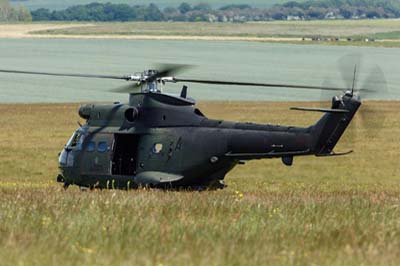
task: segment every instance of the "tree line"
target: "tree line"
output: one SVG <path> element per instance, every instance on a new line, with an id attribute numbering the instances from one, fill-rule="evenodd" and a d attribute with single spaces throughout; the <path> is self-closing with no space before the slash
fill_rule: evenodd
<path id="1" fill-rule="evenodd" d="M 400 1 L 396 0 L 325 0 L 321 1 L 315 0 L 311 0 L 300 3 L 295 1 L 291 1 L 276 7 L 276 10 L 282 14 L 283 16 L 289 14 L 289 15 L 301 17 L 307 19 L 329 19 L 333 18 L 342 19 L 378 18 L 396 18 L 400 17 Z"/>
<path id="2" fill-rule="evenodd" d="M 269 8 L 254 8 L 246 4 L 238 5 L 232 4 L 216 9 L 207 4 L 203 3 L 193 5 L 184 2 L 177 7 L 168 7 L 161 10 L 156 4 L 142 5 L 135 5 L 104 3 L 92 3 L 84 5 L 78 5 L 67 8 L 63 10 L 56 10 L 52 11 L 43 8 L 31 11 L 31 16 L 34 21 L 182 21 L 235 22 L 279 20 L 305 20 L 328 19 L 394 18 L 400 17 L 400 1 L 396 0 L 310 0 L 300 3 L 295 1 L 291 1 L 280 5 L 275 5 Z"/>
<path id="3" fill-rule="evenodd" d="M 22 6 L 14 7 L 11 6 L 8 0 L 0 0 L 0 22 L 24 21 L 32 21 L 32 17 L 30 12 L 27 8 Z"/>

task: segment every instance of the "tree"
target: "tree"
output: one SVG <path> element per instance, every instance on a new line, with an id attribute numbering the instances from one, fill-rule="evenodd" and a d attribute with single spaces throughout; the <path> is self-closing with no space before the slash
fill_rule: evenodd
<path id="1" fill-rule="evenodd" d="M 18 6 L 18 7 L 12 9 L 13 11 L 15 20 L 18 21 L 28 22 L 32 21 L 32 17 L 30 12 L 27 8 L 22 6 Z"/>
<path id="2" fill-rule="evenodd" d="M 12 9 L 8 0 L 0 0 L 0 21 L 6 21 L 10 20 L 11 15 L 12 11 Z"/>
<path id="3" fill-rule="evenodd" d="M 312 19 L 347 18 L 345 19 L 400 17 L 400 0 L 307 0 L 300 2 L 289 0 L 290 1 L 282 5 L 275 5 L 268 9 L 254 8 L 245 4 L 237 5 L 233 4 L 224 6 L 218 9 L 213 9 L 207 4 L 203 3 L 192 6 L 185 2 L 181 3 L 178 8 L 169 7 L 161 11 L 156 4 L 131 6 L 126 4 L 98 3 L 92 3 L 85 5 L 72 6 L 64 10 L 52 11 L 40 9 L 31 12 L 33 20 L 66 20 L 89 21 L 161 21 L 165 20 L 172 21 L 243 21 L 284 20 L 295 17 L 298 19 Z M 29 20 L 30 18 L 27 10 L 19 8 L 12 8 L 7 0 L 0 0 L 0 20 Z"/>
<path id="4" fill-rule="evenodd" d="M 349 19 L 353 16 L 353 12 L 350 6 L 348 5 L 346 5 L 340 8 L 340 13 L 345 19 Z"/>
<path id="5" fill-rule="evenodd" d="M 32 17 L 29 11 L 25 7 L 21 6 L 16 7 L 14 8 L 10 5 L 9 0 L 0 0 L 0 21 L 31 21 Z"/>
<path id="6" fill-rule="evenodd" d="M 291 2 L 287 2 L 282 5 L 283 7 L 290 8 L 302 8 L 302 7 L 301 3 L 299 3 L 295 1 L 289 1 Z"/>
<path id="7" fill-rule="evenodd" d="M 247 4 L 228 4 L 230 5 L 226 5 L 219 8 L 219 10 L 225 11 L 226 10 L 244 9 L 251 9 L 251 6 Z"/>
<path id="8" fill-rule="evenodd" d="M 307 12 L 307 16 L 311 18 L 312 19 L 323 19 L 326 13 L 326 10 L 323 8 L 315 7 L 317 8 L 310 8 Z"/>
<path id="9" fill-rule="evenodd" d="M 106 12 L 107 21 L 111 21 L 109 20 L 116 21 L 114 20 L 121 21 L 132 21 L 136 19 L 136 15 L 133 9 L 129 5 L 125 4 L 118 4 L 112 5 L 114 4 L 107 3 L 104 9 L 105 14 Z"/>
<path id="10" fill-rule="evenodd" d="M 42 8 L 36 10 L 31 12 L 32 20 L 35 21 L 46 21 L 51 20 L 51 13 L 48 9 Z"/>
<path id="11" fill-rule="evenodd" d="M 147 21 L 161 21 L 164 19 L 164 15 L 163 14 L 155 4 L 151 3 L 146 9 L 146 13 L 144 19 Z"/>
<path id="12" fill-rule="evenodd" d="M 191 5 L 185 2 L 184 2 L 180 4 L 178 8 L 178 9 L 182 14 L 186 14 L 188 12 L 192 10 L 191 6 L 189 6 Z"/>
<path id="13" fill-rule="evenodd" d="M 211 6 L 209 4 L 205 3 L 200 3 L 196 5 L 195 5 L 192 10 L 199 11 L 207 12 L 208 11 L 212 10 Z"/>

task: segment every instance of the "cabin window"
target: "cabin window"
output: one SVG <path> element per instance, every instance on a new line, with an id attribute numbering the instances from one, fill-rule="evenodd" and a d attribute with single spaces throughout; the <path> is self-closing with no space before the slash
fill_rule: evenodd
<path id="1" fill-rule="evenodd" d="M 158 154 L 162 151 L 163 145 L 160 143 L 156 143 L 155 145 L 154 143 L 153 150 L 152 148 L 153 153 Z"/>
<path id="2" fill-rule="evenodd" d="M 91 141 L 89 141 L 86 146 L 86 151 L 91 152 L 93 152 L 95 149 L 95 142 Z"/>
<path id="3" fill-rule="evenodd" d="M 103 141 L 98 143 L 98 149 L 97 147 L 98 152 L 106 152 L 108 148 L 107 142 Z"/>

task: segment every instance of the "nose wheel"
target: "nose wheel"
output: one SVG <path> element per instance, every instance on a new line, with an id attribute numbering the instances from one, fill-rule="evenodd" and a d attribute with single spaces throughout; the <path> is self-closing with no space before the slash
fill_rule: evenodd
<path id="1" fill-rule="evenodd" d="M 67 190 L 70 185 L 70 184 L 66 182 L 64 177 L 60 174 L 59 174 L 56 179 L 57 182 L 62 183 L 63 183 L 63 189 L 66 190 Z"/>

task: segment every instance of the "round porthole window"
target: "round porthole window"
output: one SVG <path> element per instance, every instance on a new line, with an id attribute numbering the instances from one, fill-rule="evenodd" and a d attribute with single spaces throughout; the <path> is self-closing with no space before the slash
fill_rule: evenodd
<path id="1" fill-rule="evenodd" d="M 99 142 L 98 145 L 98 152 L 106 152 L 108 148 L 108 146 L 106 142 Z"/>
<path id="2" fill-rule="evenodd" d="M 153 150 L 152 148 L 153 153 L 158 154 L 162 151 L 163 145 L 160 143 L 156 143 L 155 145 L 154 143 Z"/>

